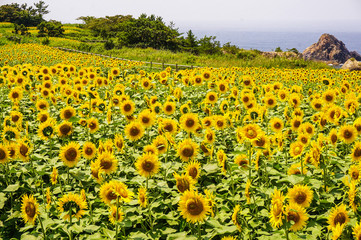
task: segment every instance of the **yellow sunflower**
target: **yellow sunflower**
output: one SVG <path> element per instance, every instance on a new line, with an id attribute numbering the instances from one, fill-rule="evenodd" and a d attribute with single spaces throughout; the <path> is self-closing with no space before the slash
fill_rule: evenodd
<path id="1" fill-rule="evenodd" d="M 359 165 L 351 165 L 348 171 L 349 174 L 351 178 L 351 180 L 358 182 L 359 182 L 359 181 L 361 177 L 361 169 Z"/>
<path id="2" fill-rule="evenodd" d="M 75 116 L 76 115 L 76 111 L 73 107 L 69 106 L 67 106 L 61 110 L 60 115 L 61 119 L 65 120 L 69 120 L 70 118 Z"/>
<path id="3" fill-rule="evenodd" d="M 3 134 L 2 132 L 3 138 L 4 140 L 11 141 L 17 140 L 19 138 L 20 134 L 17 128 L 16 128 L 9 126 L 5 126 L 3 129 Z"/>
<path id="4" fill-rule="evenodd" d="M 58 171 L 56 167 L 53 167 L 52 174 L 51 172 L 50 178 L 52 185 L 55 185 L 57 182 L 58 175 Z"/>
<path id="5" fill-rule="evenodd" d="M 59 137 L 63 137 L 70 136 L 71 135 L 73 131 L 73 127 L 71 122 L 65 121 L 62 122 L 62 123 L 57 126 L 58 135 Z"/>
<path id="6" fill-rule="evenodd" d="M 271 119 L 270 122 L 271 129 L 275 132 L 282 132 L 283 128 L 284 128 L 284 124 L 282 120 L 283 119 L 277 118 L 279 117 L 275 117 Z"/>
<path id="7" fill-rule="evenodd" d="M 290 149 L 290 153 L 291 157 L 296 158 L 300 156 L 301 156 L 301 155 L 303 151 L 304 146 L 301 142 L 297 141 L 292 143 L 291 142 Z"/>
<path id="8" fill-rule="evenodd" d="M 166 138 L 162 135 L 157 136 L 153 141 L 152 144 L 153 145 L 157 148 L 159 154 L 162 154 L 166 152 L 168 147 L 168 142 Z"/>
<path id="9" fill-rule="evenodd" d="M 206 129 L 204 138 L 204 142 L 206 143 L 213 144 L 215 141 L 215 133 L 214 131 L 210 129 Z"/>
<path id="10" fill-rule="evenodd" d="M 85 143 L 84 144 L 82 150 L 82 154 L 84 158 L 89 160 L 94 158 L 96 154 L 97 150 L 95 144 L 91 142 L 87 142 Z"/>
<path id="11" fill-rule="evenodd" d="M 124 140 L 122 135 L 120 134 L 116 134 L 114 138 L 114 143 L 119 152 L 122 153 L 124 148 Z"/>
<path id="12" fill-rule="evenodd" d="M 188 163 L 185 168 L 187 174 L 190 176 L 195 180 L 199 178 L 200 176 L 200 163 L 197 161 L 192 161 L 188 162 Z"/>
<path id="13" fill-rule="evenodd" d="M 8 97 L 12 102 L 16 103 L 20 101 L 22 99 L 23 95 L 23 91 L 21 87 L 16 87 L 14 88 L 9 92 Z"/>
<path id="14" fill-rule="evenodd" d="M 135 110 L 135 103 L 131 100 L 125 100 L 127 101 L 123 101 L 120 106 L 121 113 L 126 116 L 129 116 L 133 114 Z"/>
<path id="15" fill-rule="evenodd" d="M 152 145 L 146 145 L 143 149 L 144 153 L 155 154 L 153 155 L 158 155 L 158 150 L 156 146 Z"/>
<path id="16" fill-rule="evenodd" d="M 9 153 L 8 148 L 4 145 L 0 144 L 0 163 L 3 164 L 7 163 L 9 160 Z"/>
<path id="17" fill-rule="evenodd" d="M 357 199 L 356 201 L 357 192 L 356 181 L 351 181 L 351 183 L 349 185 L 348 197 L 349 201 L 349 205 L 355 213 L 357 211 L 358 205 L 359 205 Z"/>
<path id="18" fill-rule="evenodd" d="M 192 177 L 187 174 L 185 174 L 179 175 L 178 173 L 174 172 L 174 174 L 173 174 L 176 181 L 176 186 L 179 192 L 184 193 L 184 192 L 190 190 L 188 191 L 193 190 L 193 187 L 196 182 Z"/>
<path id="19" fill-rule="evenodd" d="M 98 161 L 92 161 L 90 164 L 91 171 L 91 175 L 96 181 L 97 179 L 97 182 L 101 183 L 103 179 L 102 172 L 103 174 L 103 170 L 102 170 Z"/>
<path id="20" fill-rule="evenodd" d="M 75 142 L 69 142 L 68 144 L 62 147 L 59 154 L 61 159 L 66 166 L 71 168 L 75 166 L 77 164 L 81 157 L 80 150 L 79 152 L 80 147 L 79 143 Z"/>
<path id="21" fill-rule="evenodd" d="M 247 168 L 249 164 L 248 156 L 244 154 L 239 154 L 241 155 L 237 155 L 234 160 L 234 163 L 243 168 Z"/>
<path id="22" fill-rule="evenodd" d="M 348 213 L 346 209 L 346 205 L 342 204 L 340 205 L 335 207 L 331 209 L 331 211 L 328 220 L 329 227 L 330 229 L 335 228 L 338 224 L 341 225 L 347 224 L 347 223 L 349 220 Z"/>
<path id="23" fill-rule="evenodd" d="M 361 117 L 359 117 L 354 121 L 353 125 L 357 131 L 358 135 L 360 135 L 361 133 Z"/>
<path id="24" fill-rule="evenodd" d="M 182 115 L 180 119 L 181 128 L 185 130 L 187 132 L 191 133 L 196 131 L 197 130 L 199 126 L 199 122 L 198 115 L 193 113 L 188 113 L 183 115 Z"/>
<path id="25" fill-rule="evenodd" d="M 242 134 L 246 139 L 251 140 L 256 139 L 260 132 L 262 131 L 258 124 L 246 124 L 242 129 Z"/>
<path id="26" fill-rule="evenodd" d="M 110 174 L 116 171 L 118 162 L 113 154 L 107 151 L 105 151 L 98 155 L 98 156 L 96 161 L 98 162 L 100 167 L 104 172 L 106 174 Z"/>
<path id="27" fill-rule="evenodd" d="M 354 126 L 350 125 L 344 125 L 340 127 L 339 132 L 339 136 L 341 140 L 347 144 L 354 142 L 357 136 L 357 131 Z"/>
<path id="28" fill-rule="evenodd" d="M 217 102 L 218 98 L 218 96 L 216 92 L 208 92 L 206 96 L 205 102 L 211 104 L 215 104 Z"/>
<path id="29" fill-rule="evenodd" d="M 117 207 L 113 205 L 111 207 L 110 205 L 109 212 L 109 221 L 113 224 L 115 224 L 117 222 L 121 222 L 124 218 L 123 216 L 124 214 L 119 207 L 117 210 Z"/>
<path id="30" fill-rule="evenodd" d="M 272 203 L 270 211 L 270 222 L 273 228 L 275 228 L 275 229 L 283 225 L 283 221 L 282 220 L 284 219 L 283 210 L 283 205 L 285 198 L 282 192 L 276 189 L 275 189 L 271 197 L 272 197 L 271 202 Z"/>
<path id="31" fill-rule="evenodd" d="M 287 197 L 289 200 L 290 204 L 295 204 L 305 208 L 309 207 L 311 202 L 312 202 L 313 196 L 313 191 L 306 185 L 295 185 L 294 187 L 288 190 Z"/>
<path id="32" fill-rule="evenodd" d="M 113 180 L 105 183 L 101 185 L 100 192 L 100 197 L 103 202 L 109 205 L 112 205 L 112 201 L 117 199 L 118 196 L 121 202 L 122 201 L 126 202 L 130 202 L 134 194 L 134 193 L 128 190 L 127 186 L 123 183 L 119 181 L 115 180 Z"/>
<path id="33" fill-rule="evenodd" d="M 351 157 L 353 161 L 360 162 L 361 158 L 361 142 L 356 142 L 352 150 Z"/>
<path id="34" fill-rule="evenodd" d="M 29 157 L 31 150 L 31 148 L 29 144 L 26 140 L 27 139 L 23 139 L 19 141 L 17 147 L 18 145 L 18 151 L 16 152 L 20 153 L 18 155 L 22 161 L 23 160 L 25 162 L 29 161 Z"/>
<path id="35" fill-rule="evenodd" d="M 99 130 L 100 125 L 99 124 L 98 119 L 93 117 L 93 118 L 88 119 L 87 124 L 90 131 L 90 133 L 94 133 Z"/>
<path id="36" fill-rule="evenodd" d="M 160 163 L 157 156 L 153 154 L 145 153 L 147 154 L 144 154 L 136 160 L 135 166 L 140 175 L 146 177 L 146 178 L 151 177 L 157 173 L 159 172 L 160 164 Z"/>
<path id="37" fill-rule="evenodd" d="M 144 129 L 142 125 L 137 120 L 126 125 L 124 130 L 125 132 L 126 137 L 130 140 L 133 141 L 139 140 L 144 134 Z"/>
<path id="38" fill-rule="evenodd" d="M 30 222 L 28 223 L 34 224 L 38 215 L 39 215 L 39 207 L 37 201 L 32 194 L 29 196 L 25 194 L 22 198 L 22 207 L 21 205 L 22 218 L 23 218 L 25 223 Z"/>
<path id="39" fill-rule="evenodd" d="M 204 117 L 201 121 L 203 129 L 204 128 L 209 129 L 214 126 L 214 121 L 213 117 L 209 116 L 206 117 Z"/>
<path id="40" fill-rule="evenodd" d="M 185 191 L 182 195 L 179 202 L 179 210 L 184 218 L 189 222 L 194 223 L 199 222 L 203 222 L 207 216 L 207 215 L 210 211 L 210 208 L 204 197 L 197 192 L 193 191 Z"/>
<path id="41" fill-rule="evenodd" d="M 285 211 L 285 215 L 287 222 L 291 223 L 291 225 L 290 230 L 295 231 L 296 231 L 300 230 L 306 226 L 308 218 L 309 218 L 304 208 L 296 204 L 289 204 L 288 206 L 287 204 Z"/>
<path id="42" fill-rule="evenodd" d="M 49 113 L 46 111 L 40 111 L 42 112 L 38 113 L 37 118 L 37 120 L 41 122 L 42 123 L 48 120 L 49 118 Z"/>
<path id="43" fill-rule="evenodd" d="M 163 112 L 168 115 L 172 115 L 175 112 L 176 108 L 176 104 L 175 102 L 167 101 L 168 102 L 164 103 L 163 108 Z"/>
<path id="44" fill-rule="evenodd" d="M 142 125 L 144 128 L 148 128 L 155 124 L 156 119 L 156 115 L 148 109 L 144 109 L 138 116 L 138 120 Z"/>
<path id="45" fill-rule="evenodd" d="M 356 224 L 353 228 L 353 234 L 356 240 L 357 240 L 361 239 L 361 222 L 357 223 Z"/>
<path id="46" fill-rule="evenodd" d="M 147 190 L 145 188 L 141 187 L 140 189 L 139 187 L 138 194 L 138 203 L 139 203 L 141 207 L 145 208 L 146 207 L 148 202 L 147 195 Z"/>
<path id="47" fill-rule="evenodd" d="M 182 160 L 187 162 L 188 160 L 193 159 L 197 156 L 198 152 L 198 144 L 194 142 L 190 139 L 184 139 L 178 146 L 177 153 L 178 155 Z"/>
<path id="48" fill-rule="evenodd" d="M 227 126 L 227 120 L 225 116 L 221 115 L 215 115 L 214 117 L 213 115 L 214 126 L 216 130 L 222 130 L 226 128 Z"/>
<path id="49" fill-rule="evenodd" d="M 328 140 L 332 145 L 336 146 L 338 139 L 338 133 L 336 128 L 332 128 L 330 132 L 329 131 Z"/>
<path id="50" fill-rule="evenodd" d="M 84 198 L 80 195 L 72 193 L 67 193 L 69 194 L 64 195 L 59 199 L 58 204 L 58 210 L 62 213 L 66 213 L 63 217 L 63 219 L 68 220 L 70 219 L 70 216 L 79 219 L 86 213 L 86 209 L 88 208 L 87 204 Z"/>
<path id="51" fill-rule="evenodd" d="M 173 119 L 169 119 L 163 118 L 160 124 L 162 126 L 162 130 L 165 132 L 167 132 L 171 134 L 172 135 L 176 134 L 178 129 L 178 123 L 177 121 Z"/>
<path id="52" fill-rule="evenodd" d="M 233 211 L 232 218 L 232 220 L 234 224 L 237 228 L 240 233 L 242 229 L 241 211 L 240 205 L 236 205 Z"/>

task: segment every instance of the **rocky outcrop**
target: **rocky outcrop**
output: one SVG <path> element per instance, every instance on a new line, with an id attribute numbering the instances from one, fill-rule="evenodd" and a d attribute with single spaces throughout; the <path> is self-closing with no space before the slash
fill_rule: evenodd
<path id="1" fill-rule="evenodd" d="M 361 62 L 359 62 L 354 58 L 352 58 L 348 60 L 343 64 L 344 65 L 340 68 L 345 69 L 347 69 L 351 71 L 357 70 L 361 70 Z"/>
<path id="2" fill-rule="evenodd" d="M 349 58 L 354 58 L 361 61 L 361 56 L 356 52 L 352 52 L 350 53 L 343 42 L 336 39 L 333 35 L 327 34 L 323 34 L 318 41 L 318 42 L 313 44 L 309 47 L 304 50 L 302 54 L 304 59 L 309 60 L 317 60 L 334 62 L 341 63 L 339 64 L 346 62 Z"/>

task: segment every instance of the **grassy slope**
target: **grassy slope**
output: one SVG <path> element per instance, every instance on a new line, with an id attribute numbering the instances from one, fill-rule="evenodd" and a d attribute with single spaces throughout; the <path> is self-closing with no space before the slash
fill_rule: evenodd
<path id="1" fill-rule="evenodd" d="M 120 49 L 105 50 L 102 43 L 86 43 L 75 40 L 76 38 L 84 40 L 85 39 L 91 39 L 89 32 L 70 24 L 64 25 L 65 33 L 65 38 L 50 38 L 50 46 L 77 49 L 107 55 L 134 60 L 143 61 L 175 64 L 182 65 L 204 66 L 217 67 L 264 67 L 269 68 L 273 67 L 278 68 L 298 68 L 302 67 L 309 68 L 330 68 L 326 64 L 312 61 L 305 61 L 302 59 L 289 59 L 282 57 L 270 58 L 257 54 L 255 58 L 248 58 L 240 59 L 231 54 L 215 55 L 201 55 L 197 56 L 186 52 L 180 52 L 176 53 L 166 50 L 157 50 L 149 48 L 145 49 L 135 48 L 128 48 L 124 47 Z M 12 30 L 12 24 L 0 23 L 0 45 L 8 42 L 5 37 L 6 35 L 10 35 Z M 25 43 L 40 43 L 45 39 L 35 37 L 37 31 L 35 27 L 30 29 L 31 36 L 27 37 L 21 36 L 22 38 L 21 42 Z"/>

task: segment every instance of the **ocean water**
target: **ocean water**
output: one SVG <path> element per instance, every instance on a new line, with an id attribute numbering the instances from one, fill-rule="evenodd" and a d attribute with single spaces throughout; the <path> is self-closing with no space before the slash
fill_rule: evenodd
<path id="1" fill-rule="evenodd" d="M 300 52 L 303 52 L 309 46 L 318 41 L 323 32 L 249 32 L 218 30 L 207 31 L 201 30 L 192 30 L 196 37 L 199 39 L 205 36 L 216 36 L 216 40 L 220 41 L 221 45 L 228 42 L 241 48 L 246 49 L 257 49 L 263 51 L 272 51 L 279 47 L 284 51 L 288 49 L 295 48 Z M 361 32 L 326 32 L 334 36 L 339 40 L 343 42 L 349 51 L 355 51 L 361 54 Z"/>

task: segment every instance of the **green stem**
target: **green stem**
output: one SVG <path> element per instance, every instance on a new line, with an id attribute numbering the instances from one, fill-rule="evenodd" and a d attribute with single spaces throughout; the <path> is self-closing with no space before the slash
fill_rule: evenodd
<path id="1" fill-rule="evenodd" d="M 250 144 L 249 147 L 249 178 L 251 181 L 251 177 L 252 169 L 251 171 L 252 165 L 252 149 Z"/>
<path id="2" fill-rule="evenodd" d="M 288 230 L 286 226 L 286 224 L 284 225 L 285 227 L 284 228 L 286 239 L 287 240 L 289 240 Z"/>
<path id="3" fill-rule="evenodd" d="M 146 177 L 146 189 L 148 192 L 148 177 Z"/>
<path id="4" fill-rule="evenodd" d="M 304 165 L 303 167 L 304 162 L 303 164 L 303 159 L 301 159 L 301 173 L 302 177 L 304 173 L 303 174 L 304 170 L 303 172 Z"/>
<path id="5" fill-rule="evenodd" d="M 115 238 L 118 239 L 118 216 L 119 202 L 119 196 L 117 196 L 116 207 L 116 217 L 115 221 L 116 227 L 116 233 Z"/>
<path id="6" fill-rule="evenodd" d="M 69 172 L 69 167 L 67 167 L 67 183 L 69 186 L 70 181 L 69 183 L 70 180 L 70 178 L 69 175 L 70 175 Z"/>
<path id="7" fill-rule="evenodd" d="M 44 238 L 44 240 L 47 239 L 45 229 L 44 229 L 42 221 L 40 216 L 38 217 L 41 227 Z"/>
<path id="8" fill-rule="evenodd" d="M 202 239 L 201 238 L 201 226 L 199 221 L 198 223 L 198 240 Z"/>
<path id="9" fill-rule="evenodd" d="M 69 230 L 69 239 L 72 240 L 73 239 L 72 236 L 72 232 L 70 228 L 71 228 L 72 224 L 72 205 L 69 210 L 70 225 Z"/>

